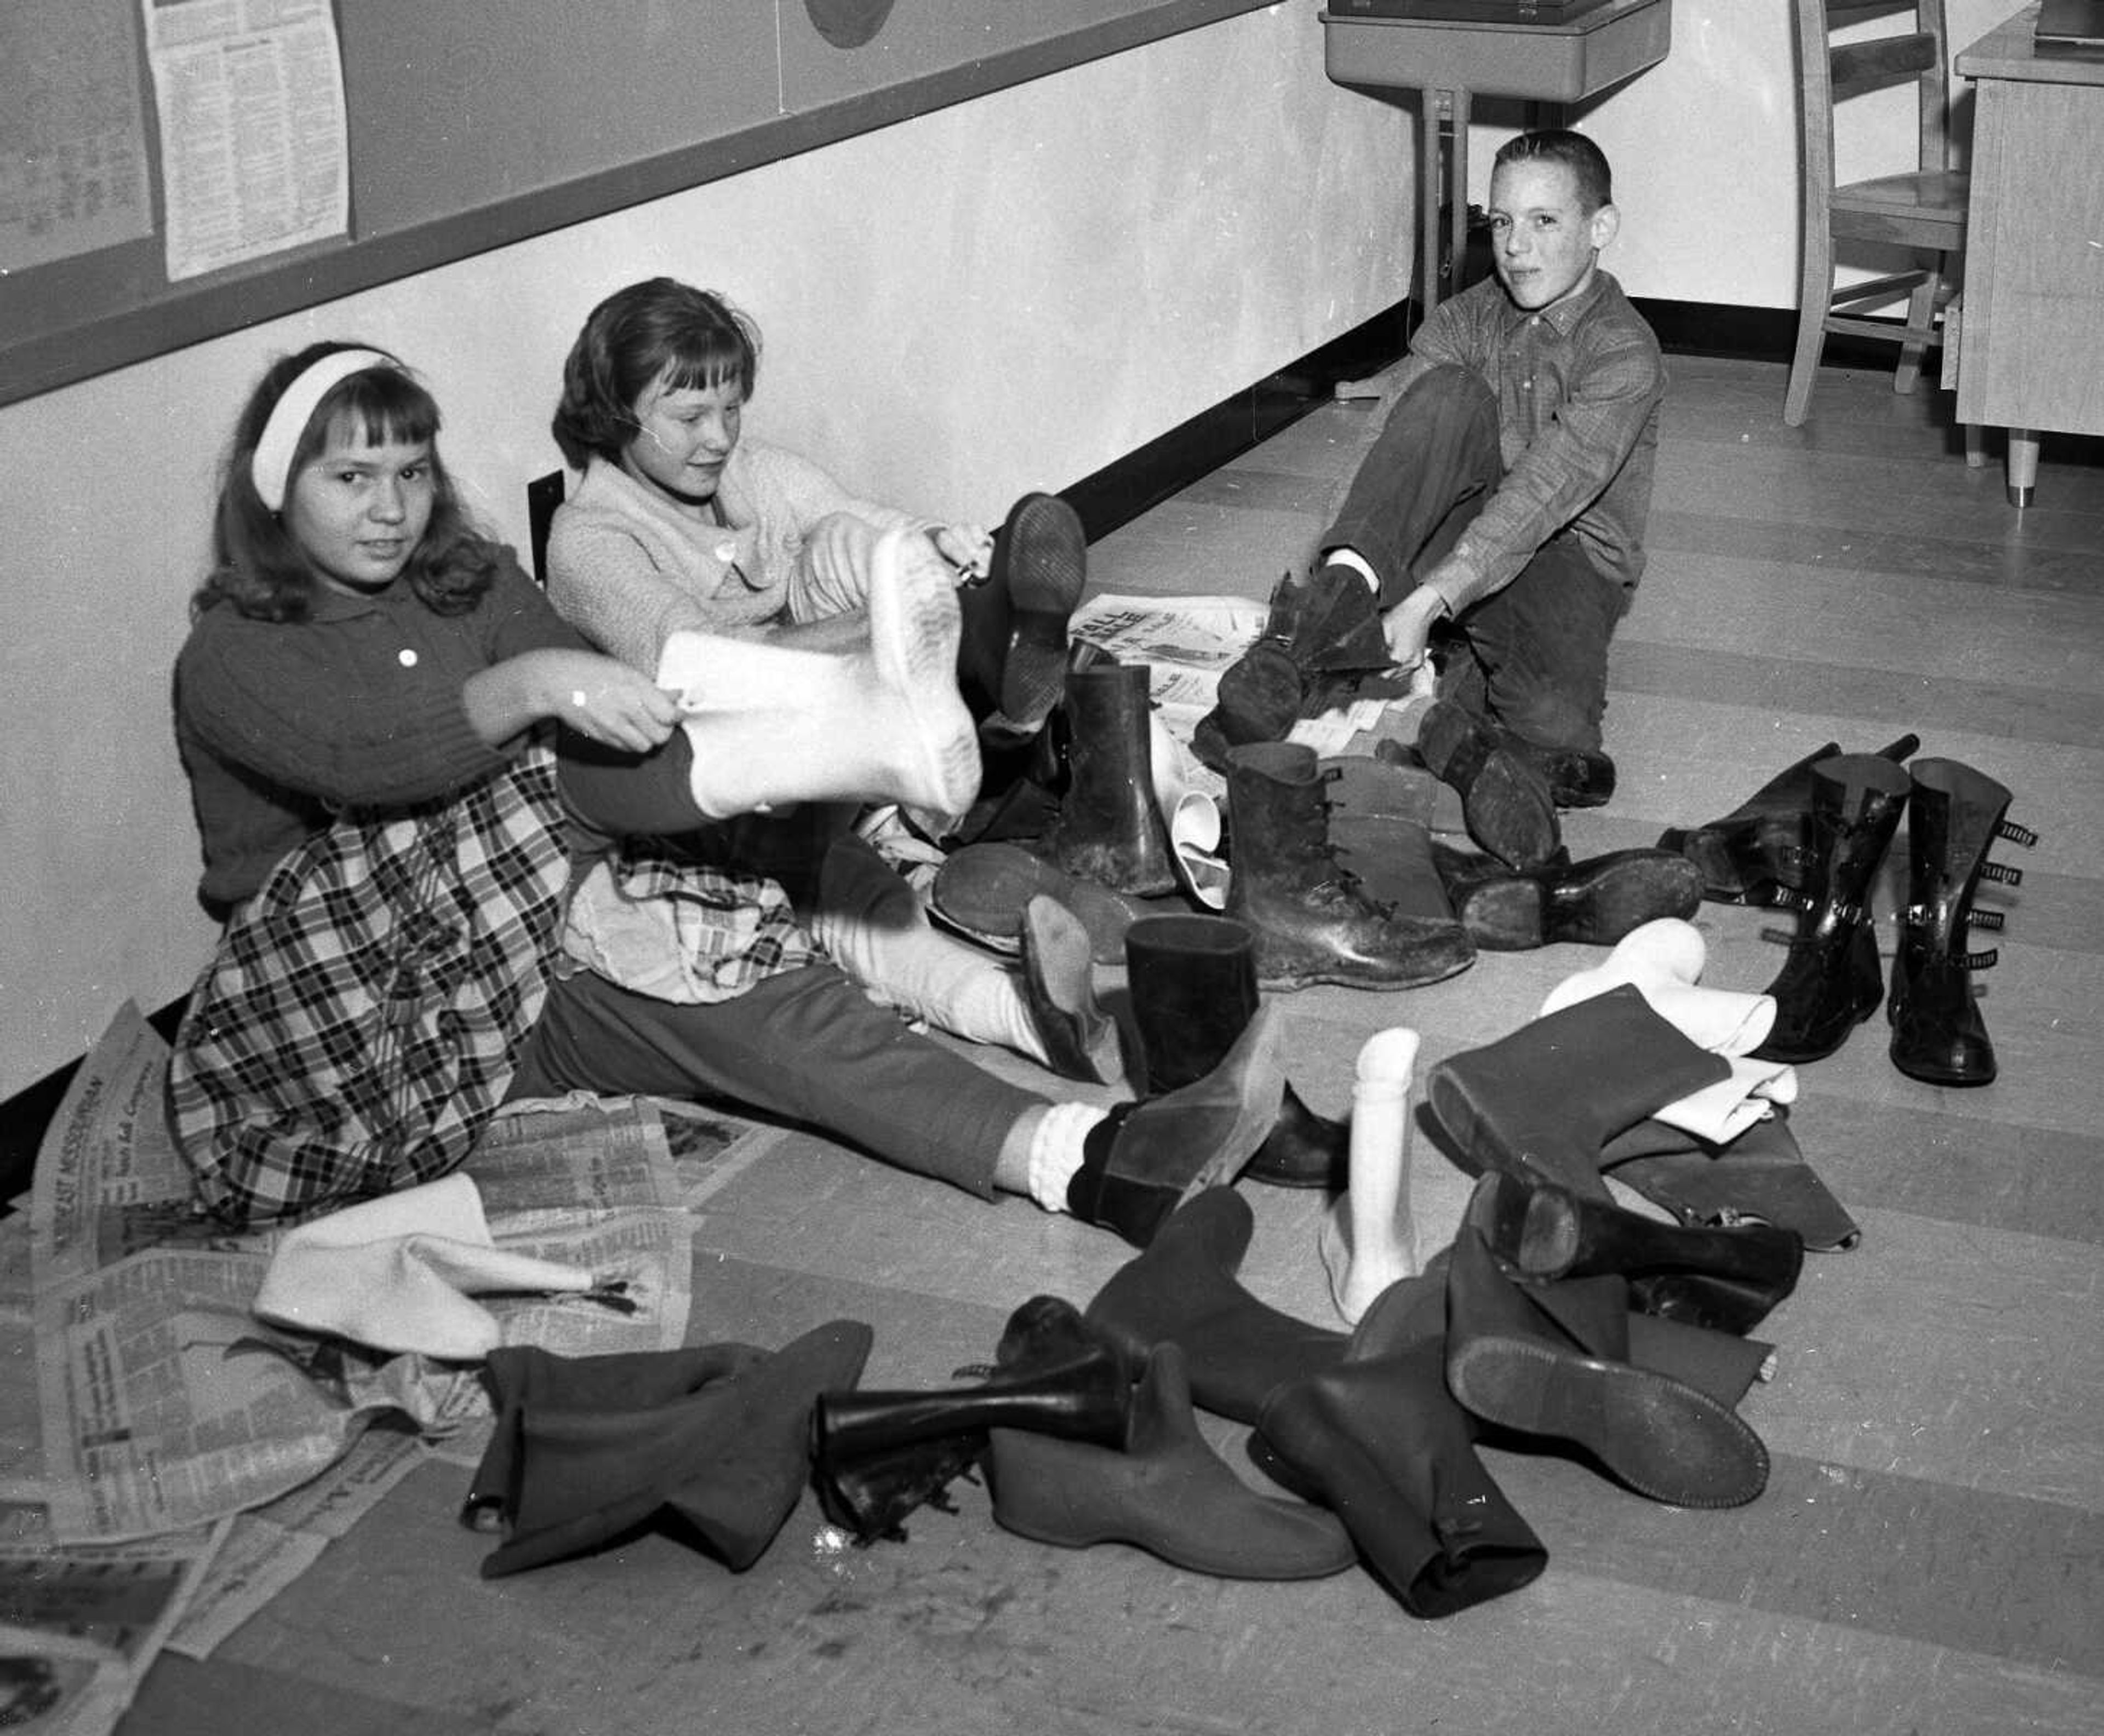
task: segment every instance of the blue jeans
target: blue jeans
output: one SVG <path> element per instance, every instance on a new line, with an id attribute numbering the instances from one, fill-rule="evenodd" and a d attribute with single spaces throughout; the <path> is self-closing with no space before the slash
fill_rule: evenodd
<path id="1" fill-rule="evenodd" d="M 1545 543 L 1509 584 L 1445 624 L 1442 695 L 1540 746 L 1599 750 L 1606 697 L 1607 648 L 1614 626 L 1628 607 L 1628 594 L 1594 568 L 1574 536 L 1564 532 Z M 1351 546 L 1381 576 L 1380 608 L 1391 608 L 1447 554 L 1503 478 L 1496 402 L 1490 386 L 1470 369 L 1444 365 L 1421 375 L 1397 399 L 1353 480 L 1344 505 L 1321 543 L 1322 549 Z"/>

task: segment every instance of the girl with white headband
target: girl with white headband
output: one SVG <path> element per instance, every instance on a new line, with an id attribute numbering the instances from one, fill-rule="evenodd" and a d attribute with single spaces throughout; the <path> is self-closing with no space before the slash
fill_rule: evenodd
<path id="1" fill-rule="evenodd" d="M 703 692 L 679 696 L 582 643 L 511 559 L 468 521 L 438 452 L 439 408 L 426 389 L 384 352 L 321 343 L 269 369 L 238 419 L 216 516 L 216 567 L 198 594 L 176 677 L 176 734 L 203 840 L 203 897 L 227 923 L 177 1032 L 168 1080 L 173 1128 L 204 1207 L 235 1226 L 303 1215 L 439 1177 L 463 1163 L 492 1113 L 509 1097 L 571 1093 L 718 1096 L 834 1131 L 891 1161 L 983 1194 L 1013 1191 L 1143 1240 L 1185 1195 L 1233 1176 L 1275 1120 L 1282 1090 L 1275 1033 L 1261 1020 L 1214 1075 L 1169 1097 L 1108 1111 L 1023 1092 L 901 1026 L 814 950 L 785 901 L 755 915 L 773 937 L 769 968 L 732 1001 L 684 1005 L 621 988 L 559 956 L 567 888 L 617 838 L 686 834 L 768 800 L 921 799 L 940 780 L 968 716 L 947 679 L 959 629 L 950 576 L 923 539 L 897 539 L 874 562 L 867 643 L 837 655 L 725 643 L 729 656 L 694 652 Z M 767 748 L 793 709 L 818 713 L 818 732 L 860 744 L 849 773 L 796 772 Z M 708 866 L 668 852 L 662 871 L 698 899 L 714 895 Z"/>

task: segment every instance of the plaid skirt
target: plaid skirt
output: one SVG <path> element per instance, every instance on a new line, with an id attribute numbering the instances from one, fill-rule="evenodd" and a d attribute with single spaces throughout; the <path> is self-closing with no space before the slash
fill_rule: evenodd
<path id="1" fill-rule="evenodd" d="M 194 994 L 170 1057 L 169 1096 L 173 1134 L 207 1209 L 234 1226 L 302 1216 L 437 1177 L 462 1162 L 510 1088 L 520 1047 L 544 1005 L 570 873 L 552 751 L 537 743 L 508 768 L 461 795 L 386 817 L 345 815 L 289 854 L 232 917 Z"/>

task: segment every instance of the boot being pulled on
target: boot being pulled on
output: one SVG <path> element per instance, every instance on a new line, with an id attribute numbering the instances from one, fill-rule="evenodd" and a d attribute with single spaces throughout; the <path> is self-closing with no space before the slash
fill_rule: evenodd
<path id="1" fill-rule="evenodd" d="M 2001 913 L 1974 909 L 1973 897 L 1982 879 L 2012 886 L 2021 884 L 2021 870 L 1987 859 L 1986 851 L 1997 839 L 2033 846 L 2037 835 L 2003 818 L 2013 794 L 1996 780 L 1952 759 L 1923 758 L 1910 767 L 1908 892 L 1901 915 L 1888 1009 L 1892 1027 L 1890 1056 L 1900 1071 L 1929 1084 L 1962 1087 L 1986 1084 L 1997 1075 L 1997 1060 L 1972 986 L 1971 973 L 1997 963 L 1998 951 L 1966 950 L 1970 928 L 2000 928 Z"/>
<path id="2" fill-rule="evenodd" d="M 1268 987 L 1291 990 L 1324 982 L 1379 989 L 1416 986 L 1451 977 L 1473 963 L 1475 950 L 1459 921 L 1405 915 L 1367 897 L 1354 875 L 1340 865 L 1329 837 L 1325 777 L 1311 747 L 1277 742 L 1237 749 L 1229 758 L 1228 796 L 1232 871 L 1226 913 L 1255 932 L 1259 978 Z"/>

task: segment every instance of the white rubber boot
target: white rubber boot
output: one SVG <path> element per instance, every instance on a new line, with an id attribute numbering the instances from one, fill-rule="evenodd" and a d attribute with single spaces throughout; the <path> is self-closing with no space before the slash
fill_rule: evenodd
<path id="1" fill-rule="evenodd" d="M 1420 1040 L 1416 1031 L 1401 1026 L 1379 1031 L 1364 1044 L 1357 1059 L 1350 1128 L 1348 1191 L 1328 1209 L 1317 1241 L 1338 1311 L 1355 1326 L 1376 1298 L 1393 1284 L 1420 1271 L 1410 1199 L 1409 1154 L 1410 1092 Z"/>
<path id="2" fill-rule="evenodd" d="M 685 631 L 669 634 L 656 675 L 660 686 L 680 693 L 693 754 L 693 795 L 702 811 L 714 819 L 812 801 L 894 802 L 947 814 L 963 812 L 976 796 L 981 772 L 975 729 L 955 683 L 959 612 L 952 579 L 924 534 L 895 529 L 880 537 L 871 563 L 867 651 L 839 655 Z"/>

